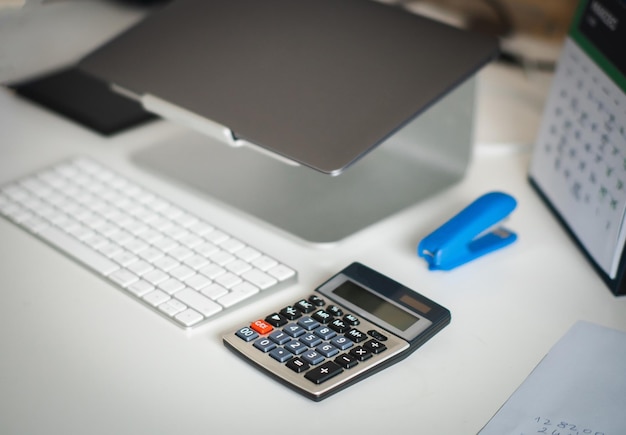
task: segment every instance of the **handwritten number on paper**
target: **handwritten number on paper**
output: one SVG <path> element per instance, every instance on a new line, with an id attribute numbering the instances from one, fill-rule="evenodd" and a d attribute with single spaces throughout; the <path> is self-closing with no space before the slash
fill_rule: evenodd
<path id="1" fill-rule="evenodd" d="M 537 429 L 537 433 L 542 433 L 548 435 L 607 435 L 603 432 L 593 430 L 588 428 L 580 429 L 578 425 L 562 421 L 556 425 L 557 429 L 551 429 L 550 426 L 555 426 L 551 419 L 541 417 L 537 417 L 533 420 L 540 425 Z"/>

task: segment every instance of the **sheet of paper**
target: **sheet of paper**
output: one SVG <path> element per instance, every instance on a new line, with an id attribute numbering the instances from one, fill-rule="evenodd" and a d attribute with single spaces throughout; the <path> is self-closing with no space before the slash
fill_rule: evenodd
<path id="1" fill-rule="evenodd" d="M 585 322 L 577 322 L 552 349 L 483 429 L 479 435 L 526 435 L 539 433 L 549 435 L 615 435 L 626 434 L 626 333 Z"/>

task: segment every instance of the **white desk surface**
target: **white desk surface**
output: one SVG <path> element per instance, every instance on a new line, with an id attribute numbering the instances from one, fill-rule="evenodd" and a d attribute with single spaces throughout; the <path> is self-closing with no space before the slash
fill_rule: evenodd
<path id="1" fill-rule="evenodd" d="M 0 291 L 3 297 L 0 321 L 0 434 L 91 434 L 320 433 L 384 433 L 473 434 L 480 430 L 559 338 L 579 319 L 626 330 L 626 298 L 614 298 L 527 183 L 526 174 L 531 147 L 483 143 L 508 140 L 518 144 L 532 139 L 541 108 L 540 98 L 526 107 L 524 97 L 499 102 L 506 85 L 496 66 L 481 74 L 476 153 L 466 178 L 454 187 L 329 248 L 314 247 L 285 237 L 232 211 L 225 210 L 207 200 L 199 200 L 132 166 L 126 157 L 133 151 L 159 140 L 184 138 L 185 130 L 162 120 L 107 139 L 103 138 L 0 89 L 0 183 L 76 154 L 91 156 L 166 194 L 176 193 L 179 203 L 287 261 L 300 271 L 298 284 L 270 295 L 256 305 L 244 307 L 188 334 L 131 300 L 104 281 L 5 220 L 0 219 Z M 252 368 L 223 348 L 220 335 L 307 294 L 319 283 L 352 261 L 363 262 L 446 306 L 452 313 L 452 323 L 407 359 L 319 403 L 311 402 Z M 479 195 L 496 188 L 513 194 L 520 203 L 506 224 L 520 235 L 516 244 L 450 272 L 430 272 L 414 252 L 420 239 Z M 508 91 L 529 96 L 521 84 Z"/>

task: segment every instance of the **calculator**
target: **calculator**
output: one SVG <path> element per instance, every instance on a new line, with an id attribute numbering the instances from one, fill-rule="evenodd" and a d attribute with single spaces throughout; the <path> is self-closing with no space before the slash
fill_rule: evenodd
<path id="1" fill-rule="evenodd" d="M 384 275 L 356 261 L 329 279 L 308 295 L 273 311 L 267 312 L 222 337 L 225 346 L 257 368 L 310 399 L 319 401 L 407 357 L 449 323 L 451 318 L 450 312 L 440 305 Z"/>

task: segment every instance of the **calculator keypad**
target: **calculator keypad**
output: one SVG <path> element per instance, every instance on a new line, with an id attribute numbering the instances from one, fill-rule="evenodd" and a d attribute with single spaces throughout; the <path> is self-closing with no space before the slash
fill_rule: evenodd
<path id="1" fill-rule="evenodd" d="M 254 321 L 230 334 L 224 335 L 224 340 L 230 348 L 240 353 L 258 365 L 310 394 L 318 395 L 367 373 L 370 369 L 409 347 L 406 341 L 386 331 L 331 301 L 326 301 L 322 295 L 313 294 Z"/>

